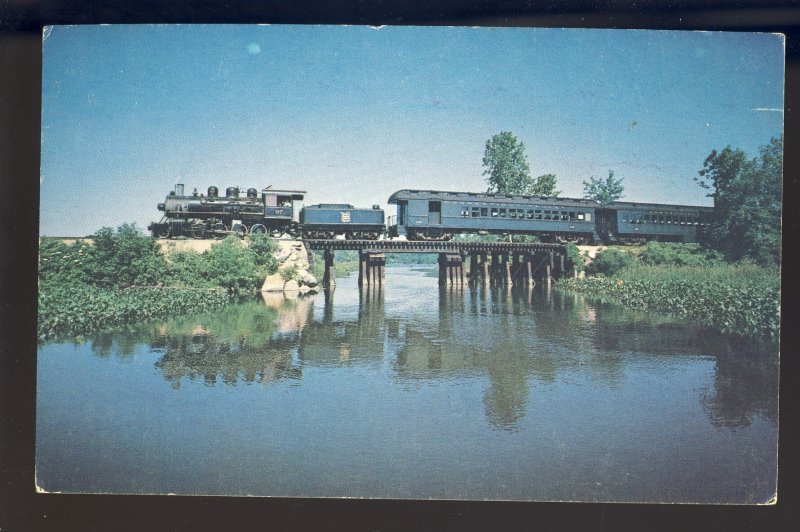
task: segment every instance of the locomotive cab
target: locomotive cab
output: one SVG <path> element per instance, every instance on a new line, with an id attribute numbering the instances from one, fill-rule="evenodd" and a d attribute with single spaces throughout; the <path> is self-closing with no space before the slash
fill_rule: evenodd
<path id="1" fill-rule="evenodd" d="M 262 191 L 262 200 L 264 207 L 264 213 L 265 219 L 285 220 L 299 223 L 299 216 L 303 205 L 302 201 L 304 197 L 305 191 L 289 190 L 276 190 L 267 188 Z"/>

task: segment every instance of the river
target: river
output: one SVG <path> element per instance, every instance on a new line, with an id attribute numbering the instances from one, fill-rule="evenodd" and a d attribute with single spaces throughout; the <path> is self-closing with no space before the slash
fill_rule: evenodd
<path id="1" fill-rule="evenodd" d="M 154 493 L 326 497 L 352 497 L 593 501 L 756 503 L 769 501 L 776 491 L 777 447 L 778 354 L 775 344 L 730 337 L 693 324 L 630 311 L 553 289 L 439 289 L 436 279 L 419 268 L 390 268 L 382 292 L 360 292 L 354 276 L 339 279 L 335 291 L 292 300 L 276 295 L 245 301 L 213 314 L 189 316 L 38 346 L 36 482 L 45 491 L 89 493 Z"/>

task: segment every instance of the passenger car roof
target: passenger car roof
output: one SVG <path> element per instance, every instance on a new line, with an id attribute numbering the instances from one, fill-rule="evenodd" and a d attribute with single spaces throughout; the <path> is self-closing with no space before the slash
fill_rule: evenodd
<path id="1" fill-rule="evenodd" d="M 432 200 L 473 202 L 477 201 L 490 203 L 494 202 L 508 204 L 529 204 L 533 201 L 542 202 L 552 205 L 596 208 L 598 203 L 585 199 L 542 197 L 540 196 L 480 193 L 445 191 L 402 189 L 392 194 L 388 200 L 388 204 L 395 204 L 399 201 L 415 200 Z"/>

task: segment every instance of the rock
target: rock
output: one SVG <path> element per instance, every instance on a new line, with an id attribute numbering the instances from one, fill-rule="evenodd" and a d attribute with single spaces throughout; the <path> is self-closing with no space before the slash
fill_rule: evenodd
<path id="1" fill-rule="evenodd" d="M 275 273 L 267 277 L 264 282 L 261 289 L 262 292 L 281 292 L 284 288 L 284 280 L 280 273 Z"/>
<path id="2" fill-rule="evenodd" d="M 304 271 L 300 276 L 300 284 L 310 287 L 314 287 L 318 285 L 318 282 L 314 276 L 310 272 Z"/>
<path id="3" fill-rule="evenodd" d="M 283 286 L 283 291 L 286 292 L 298 292 L 300 288 L 298 283 L 294 280 L 291 280 L 286 282 Z"/>

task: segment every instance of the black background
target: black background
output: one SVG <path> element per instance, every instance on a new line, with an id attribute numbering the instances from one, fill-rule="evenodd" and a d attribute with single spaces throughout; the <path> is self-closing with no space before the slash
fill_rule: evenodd
<path id="1" fill-rule="evenodd" d="M 0 0 L 0 303 L 0 530 L 137 530 L 256 529 L 459 530 L 463 529 L 650 530 L 773 530 L 799 527 L 797 487 L 798 411 L 798 316 L 795 302 L 797 253 L 793 236 L 797 233 L 797 120 L 792 117 L 798 101 L 797 84 L 800 79 L 800 6 L 791 1 L 667 0 L 571 0 L 562 2 L 529 0 L 430 0 L 426 1 L 364 0 L 229 2 L 193 1 L 72 1 Z M 363 500 L 140 496 L 107 496 L 36 494 L 34 488 L 36 342 L 35 327 L 38 224 L 41 79 L 41 29 L 43 25 L 100 23 L 229 23 L 511 26 L 624 28 L 782 32 L 787 35 L 785 121 L 783 304 L 781 350 L 779 493 L 777 505 L 766 507 L 723 506 Z"/>

